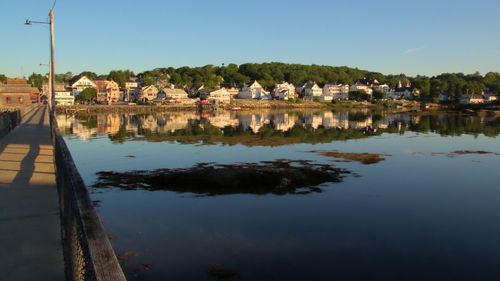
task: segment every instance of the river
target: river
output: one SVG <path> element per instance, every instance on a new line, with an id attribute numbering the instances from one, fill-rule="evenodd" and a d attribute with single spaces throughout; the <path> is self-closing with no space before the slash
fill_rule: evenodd
<path id="1" fill-rule="evenodd" d="M 500 144 L 500 118 L 433 114 L 389 114 L 382 111 L 361 110 L 340 112 L 317 111 L 183 112 L 161 113 L 150 115 L 114 114 L 72 116 L 58 115 L 59 125 L 65 128 L 65 139 L 81 174 L 86 183 L 128 280 L 473 280 L 500 280 L 500 186 L 499 182 Z"/>

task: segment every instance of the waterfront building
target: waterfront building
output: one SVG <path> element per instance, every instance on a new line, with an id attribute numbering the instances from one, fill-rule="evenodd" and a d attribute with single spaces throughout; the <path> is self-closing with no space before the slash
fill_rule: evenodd
<path id="1" fill-rule="evenodd" d="M 38 95 L 31 86 L 28 84 L 26 79 L 16 78 L 7 78 L 6 84 L 0 84 L 0 105 L 11 106 L 24 106 L 29 105 L 32 103 L 38 103 Z"/>
<path id="2" fill-rule="evenodd" d="M 467 104 L 475 104 L 484 103 L 485 100 L 484 99 L 482 95 L 476 94 L 465 94 L 460 97 L 460 103 Z"/>
<path id="3" fill-rule="evenodd" d="M 97 102 L 105 102 L 109 104 L 110 103 L 116 102 L 119 100 L 120 96 L 120 90 L 119 86 L 115 81 L 111 80 L 112 81 L 102 80 L 98 80 L 94 81 L 97 87 L 98 92 L 97 95 Z"/>
<path id="4" fill-rule="evenodd" d="M 323 88 L 323 92 L 320 98 L 322 100 L 347 100 L 349 96 L 348 97 L 349 91 L 349 85 L 335 84 L 325 84 Z"/>
<path id="5" fill-rule="evenodd" d="M 314 82 L 315 83 L 310 83 L 305 87 L 304 92 L 304 100 L 313 100 L 316 98 L 320 98 L 323 93 L 323 91 L 321 87 L 320 87 Z"/>
<path id="6" fill-rule="evenodd" d="M 355 84 L 350 87 L 350 91 L 363 91 L 371 96 L 373 92 L 373 89 L 369 86 L 362 84 Z"/>
<path id="7" fill-rule="evenodd" d="M 269 92 L 265 91 L 263 87 L 255 80 L 254 82 L 247 83 L 243 86 L 238 95 L 238 98 L 243 99 L 264 99 L 271 100 L 272 98 Z"/>
<path id="8" fill-rule="evenodd" d="M 182 89 L 175 89 L 173 85 L 170 87 L 164 88 L 159 91 L 157 97 L 158 100 L 165 100 L 171 102 L 181 101 L 184 100 L 188 99 L 188 95 L 186 91 Z"/>
<path id="9" fill-rule="evenodd" d="M 89 79 L 84 75 L 79 78 L 72 84 L 71 85 L 72 92 L 74 96 L 78 96 L 84 89 L 89 88 L 93 88 L 97 89 L 97 85 L 92 81 Z"/>
<path id="10" fill-rule="evenodd" d="M 142 87 L 140 93 L 139 91 L 138 98 L 136 99 L 143 101 L 151 101 L 157 98 L 158 93 L 158 89 L 155 86 L 151 85 L 150 86 Z"/>
<path id="11" fill-rule="evenodd" d="M 201 93 L 200 97 L 203 98 L 212 103 L 216 103 L 229 104 L 231 99 L 231 93 L 226 90 L 225 88 L 221 88 L 221 89 L 209 91 L 206 90 Z"/>
<path id="12" fill-rule="evenodd" d="M 276 99 L 283 100 L 293 99 L 297 98 L 294 85 L 293 84 L 282 81 L 280 84 L 276 84 L 272 93 L 274 98 Z"/>

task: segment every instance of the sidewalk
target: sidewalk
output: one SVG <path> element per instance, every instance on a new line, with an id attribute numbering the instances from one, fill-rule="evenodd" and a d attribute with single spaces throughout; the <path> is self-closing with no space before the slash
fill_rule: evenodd
<path id="1" fill-rule="evenodd" d="M 52 281 L 65 280 L 59 212 L 58 195 L 56 186 L 48 108 L 43 105 L 26 115 L 21 125 L 0 140 L 0 281 L 28 281 L 32 280 L 43 281 Z"/>

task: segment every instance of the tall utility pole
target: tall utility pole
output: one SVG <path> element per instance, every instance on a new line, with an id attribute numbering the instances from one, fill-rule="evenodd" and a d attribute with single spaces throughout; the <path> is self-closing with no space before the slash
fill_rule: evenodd
<path id="1" fill-rule="evenodd" d="M 51 92 L 49 101 L 50 103 L 50 108 L 52 111 L 55 105 L 55 99 L 54 101 L 55 95 L 55 65 L 54 60 L 55 62 L 54 53 L 54 13 L 53 9 L 51 9 L 49 14 L 50 18 L 50 27 L 51 47 L 51 55 L 50 72 L 51 78 L 50 76 L 51 82 Z"/>
<path id="2" fill-rule="evenodd" d="M 55 95 L 55 70 L 54 47 L 54 12 L 52 8 L 49 13 L 50 20 L 49 22 L 31 21 L 28 18 L 25 23 L 26 25 L 30 25 L 34 23 L 43 24 L 50 24 L 50 30 L 51 52 L 50 69 L 49 73 L 50 75 L 49 79 L 49 83 L 50 87 L 48 97 L 48 103 L 50 110 L 53 110 L 55 103 L 54 99 Z M 55 3 L 54 1 L 54 5 L 55 7 Z"/>

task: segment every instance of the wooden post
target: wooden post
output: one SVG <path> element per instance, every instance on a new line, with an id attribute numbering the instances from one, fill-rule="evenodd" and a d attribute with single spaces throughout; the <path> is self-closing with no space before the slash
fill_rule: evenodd
<path id="1" fill-rule="evenodd" d="M 55 78 L 54 49 L 54 11 L 50 9 L 50 27 L 51 47 L 51 61 L 50 65 L 51 73 L 51 78 L 50 76 L 51 81 L 52 89 L 49 100 L 49 107 L 52 111 L 53 110 L 55 103 L 55 99 L 54 101 L 55 95 Z"/>

